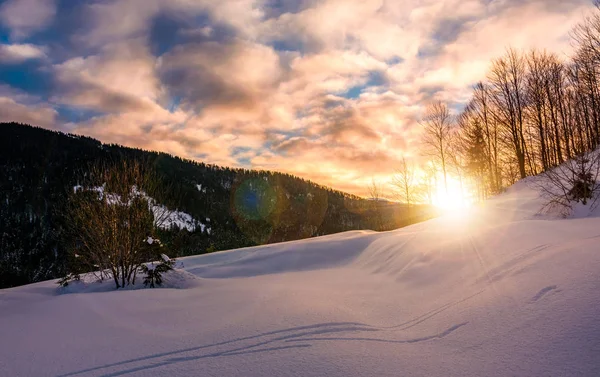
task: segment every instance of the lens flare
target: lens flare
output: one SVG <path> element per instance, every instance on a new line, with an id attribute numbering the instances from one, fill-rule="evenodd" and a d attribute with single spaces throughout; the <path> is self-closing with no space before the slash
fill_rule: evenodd
<path id="1" fill-rule="evenodd" d="M 275 209 L 277 205 L 277 197 L 275 191 L 266 180 L 258 178 L 254 178 L 243 181 L 234 191 L 233 196 L 233 204 L 235 212 L 247 220 L 263 220 L 267 219 Z"/>
<path id="2" fill-rule="evenodd" d="M 317 235 L 327 213 L 328 203 L 328 196 L 326 191 L 318 189 L 305 191 L 297 189 L 294 185 L 274 177 L 260 177 L 240 178 L 233 185 L 231 197 L 231 210 L 237 226 L 249 239 L 259 244 L 304 238 Z"/>

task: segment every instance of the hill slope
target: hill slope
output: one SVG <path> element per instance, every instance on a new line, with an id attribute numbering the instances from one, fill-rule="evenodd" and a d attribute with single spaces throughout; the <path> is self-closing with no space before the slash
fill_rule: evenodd
<path id="1" fill-rule="evenodd" d="M 214 376 L 532 376 L 600 376 L 600 255 L 598 248 L 600 218 L 554 220 L 534 215 L 540 204 L 537 194 L 522 183 L 463 218 L 443 217 L 387 233 L 356 231 L 301 241 L 236 250 L 182 259 L 186 271 L 196 276 L 189 289 L 163 289 L 58 295 L 53 281 L 0 291 L 0 369 L 10 376 L 186 376 L 191 375 Z"/>
<path id="2" fill-rule="evenodd" d="M 136 160 L 151 166 L 160 175 L 163 198 L 155 198 L 159 203 L 180 214 L 189 226 L 166 229 L 160 237 L 172 256 L 193 255 L 213 251 L 292 240 L 358 229 L 373 229 L 376 224 L 383 230 L 394 229 L 432 216 L 428 211 L 413 211 L 410 216 L 402 205 L 386 203 L 373 208 L 373 202 L 319 185 L 287 174 L 243 169 L 233 169 L 199 163 L 164 154 L 105 144 L 90 138 L 60 133 L 14 123 L 0 123 L 0 199 L 0 288 L 14 286 L 54 278 L 64 273 L 66 243 L 64 233 L 65 209 L 69 193 L 84 180 L 92 165 L 126 159 Z M 383 216 L 383 224 L 375 217 L 379 213 Z"/>

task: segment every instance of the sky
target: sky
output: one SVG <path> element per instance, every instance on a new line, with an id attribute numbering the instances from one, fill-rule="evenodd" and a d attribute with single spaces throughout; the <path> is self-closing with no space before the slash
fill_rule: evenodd
<path id="1" fill-rule="evenodd" d="M 473 83 L 484 79 L 491 60 L 502 55 L 508 46 L 525 49 L 542 48 L 567 56 L 571 50 L 569 31 L 593 6 L 589 0 L 148 0 L 8 0 L 0 1 L 0 121 L 16 121 L 97 138 L 104 142 L 166 152 L 186 158 L 227 166 L 288 172 L 341 190 L 365 196 L 370 180 L 387 181 L 403 157 L 417 158 L 420 148 L 418 119 L 427 103 L 441 99 L 457 110 L 468 101 Z"/>

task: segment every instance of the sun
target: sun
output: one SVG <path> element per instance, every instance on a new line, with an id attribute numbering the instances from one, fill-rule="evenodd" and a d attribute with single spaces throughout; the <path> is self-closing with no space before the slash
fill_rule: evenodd
<path id="1" fill-rule="evenodd" d="M 432 201 L 435 206 L 446 212 L 458 212 L 472 206 L 472 200 L 459 180 L 453 177 L 449 176 L 447 178 L 447 188 L 442 177 L 439 180 L 435 191 L 432 198 Z"/>

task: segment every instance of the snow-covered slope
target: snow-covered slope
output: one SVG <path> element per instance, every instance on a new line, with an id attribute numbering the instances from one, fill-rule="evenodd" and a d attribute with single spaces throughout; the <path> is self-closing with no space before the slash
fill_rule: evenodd
<path id="1" fill-rule="evenodd" d="M 395 376 L 600 376 L 600 218 L 552 219 L 535 215 L 541 204 L 536 193 L 523 182 L 463 216 L 447 216 L 388 233 L 352 232 L 295 242 L 244 249 L 182 259 L 186 271 L 196 276 L 194 284 L 174 284 L 188 289 L 151 289 L 59 295 L 53 281 L 0 291 L 0 375 L 21 376 Z"/>

